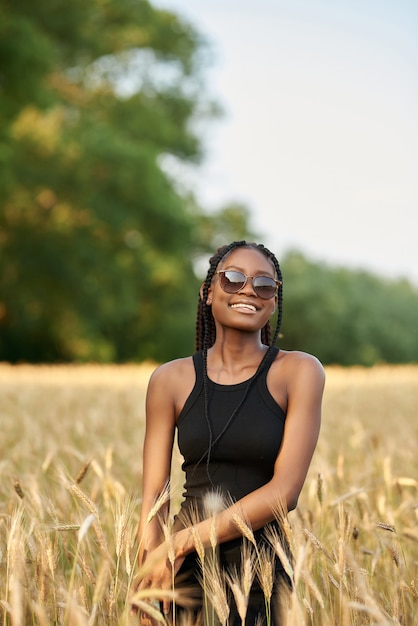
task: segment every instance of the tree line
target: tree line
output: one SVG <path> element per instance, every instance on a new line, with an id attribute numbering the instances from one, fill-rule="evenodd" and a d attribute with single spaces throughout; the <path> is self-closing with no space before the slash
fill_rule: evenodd
<path id="1" fill-rule="evenodd" d="M 219 109 L 205 89 L 203 69 L 210 52 L 203 36 L 190 24 L 172 12 L 156 8 L 147 0 L 74 0 L 70 3 L 59 0 L 15 0 L 0 7 L 0 360 L 38 362 L 167 360 L 193 351 L 194 321 L 200 279 L 200 261 L 223 242 L 243 238 L 254 239 L 248 208 L 232 204 L 209 213 L 197 203 L 182 174 L 204 159 L 204 145 L 198 129 L 216 120 Z M 285 278 L 285 307 L 281 346 L 311 351 L 326 362 L 354 363 L 418 361 L 415 327 L 418 293 L 408 282 L 389 283 L 372 276 L 316 265 L 296 252 L 282 259 Z"/>
<path id="2" fill-rule="evenodd" d="M 316 355 L 326 364 L 354 365 L 359 364 L 368 366 L 378 363 L 409 363 L 418 362 L 418 334 L 416 328 L 418 308 L 418 289 L 407 280 L 383 278 L 363 270 L 351 270 L 309 260 L 298 251 L 287 253 L 283 263 L 284 283 L 284 311 L 282 348 L 306 350 Z"/>

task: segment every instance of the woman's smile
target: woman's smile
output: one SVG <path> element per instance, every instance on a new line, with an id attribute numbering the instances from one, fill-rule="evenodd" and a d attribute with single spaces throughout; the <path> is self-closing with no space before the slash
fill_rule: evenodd
<path id="1" fill-rule="evenodd" d="M 257 309 L 254 304 L 249 303 L 245 302 L 237 302 L 239 303 L 234 303 L 230 305 L 229 306 L 235 310 L 245 314 L 252 314 L 257 313 Z"/>

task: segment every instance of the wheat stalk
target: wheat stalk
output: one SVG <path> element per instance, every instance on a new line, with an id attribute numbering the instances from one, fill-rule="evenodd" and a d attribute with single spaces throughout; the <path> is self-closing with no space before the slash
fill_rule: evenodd
<path id="1" fill-rule="evenodd" d="M 80 484 L 86 475 L 91 465 L 91 460 L 89 460 L 81 469 L 77 475 L 75 479 L 75 483 L 78 484 Z"/>
<path id="2" fill-rule="evenodd" d="M 294 579 L 294 571 L 287 552 L 283 547 L 283 542 L 277 529 L 273 526 L 269 526 L 265 531 L 266 537 L 280 561 L 286 573 L 291 581 L 295 580 Z"/>
<path id="3" fill-rule="evenodd" d="M 213 558 L 205 560 L 205 575 L 204 580 L 205 582 L 203 590 L 208 601 L 215 611 L 222 626 L 225 626 L 228 620 L 230 611 L 229 603 L 226 591 L 226 582 L 222 572 L 216 559 Z"/>
<path id="4" fill-rule="evenodd" d="M 241 516 L 236 513 L 232 513 L 232 520 L 237 527 L 240 531 L 243 536 L 255 546 L 257 546 L 254 534 L 249 524 L 246 523 Z"/>
<path id="5" fill-rule="evenodd" d="M 200 562 L 203 564 L 205 559 L 205 551 L 201 538 L 197 529 L 195 526 L 191 526 L 190 528 L 193 538 L 195 549 L 199 558 Z"/>
<path id="6" fill-rule="evenodd" d="M 108 560 L 105 559 L 102 563 L 94 586 L 93 603 L 92 610 L 88 621 L 89 626 L 93 626 L 94 622 L 95 622 L 98 606 L 102 599 L 110 576 L 110 566 Z"/>
<path id="7" fill-rule="evenodd" d="M 234 597 L 238 613 L 241 619 L 242 624 L 244 625 L 248 607 L 249 597 L 255 574 L 255 557 L 254 550 L 249 549 L 250 544 L 243 541 L 241 553 L 241 560 L 240 571 L 234 566 L 226 575 L 226 579 L 230 587 Z"/>
<path id="8" fill-rule="evenodd" d="M 170 501 L 170 483 L 168 480 L 167 482 L 156 500 L 147 517 L 146 523 L 149 524 L 158 512 L 159 513 L 166 503 Z"/>

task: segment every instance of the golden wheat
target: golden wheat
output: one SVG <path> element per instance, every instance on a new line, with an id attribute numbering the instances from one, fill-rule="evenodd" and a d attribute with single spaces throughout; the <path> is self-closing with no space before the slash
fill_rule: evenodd
<path id="1" fill-rule="evenodd" d="M 0 621 L 2 625 L 50 624 L 115 625 L 139 623 L 130 611 L 130 590 L 137 555 L 136 526 L 139 519 L 145 391 L 152 366 L 11 366 L 0 363 L 0 409 L 2 452 L 0 463 Z M 291 513 L 284 534 L 294 553 L 294 563 L 287 562 L 281 548 L 276 546 L 296 587 L 286 608 L 288 625 L 343 626 L 382 624 L 413 625 L 418 609 L 418 480 L 416 460 L 418 389 L 418 366 L 383 366 L 371 368 L 328 368 L 321 436 L 297 510 Z M 212 594 L 221 621 L 229 621 L 223 586 Z M 247 588 L 234 577 L 234 588 L 243 617 Z M 174 456 L 172 485 L 180 486 L 182 482 L 178 452 Z M 244 535 L 250 540 L 252 530 L 238 517 Z M 258 566 L 253 560 L 245 575 L 251 580 Z M 176 509 L 181 490 L 171 489 Z M 269 592 L 267 566 L 261 574 Z M 137 597 L 143 609 L 152 612 L 142 597 Z M 157 611 L 162 624 L 165 618 Z"/>

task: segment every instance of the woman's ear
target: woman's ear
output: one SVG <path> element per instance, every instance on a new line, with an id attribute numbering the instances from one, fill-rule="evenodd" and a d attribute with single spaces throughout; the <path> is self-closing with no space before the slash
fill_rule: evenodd
<path id="1" fill-rule="evenodd" d="M 211 291 L 211 287 L 209 287 L 206 303 L 207 305 L 211 305 L 212 301 Z M 200 299 L 203 300 L 203 295 L 205 283 L 202 283 L 199 291 L 200 295 Z"/>

